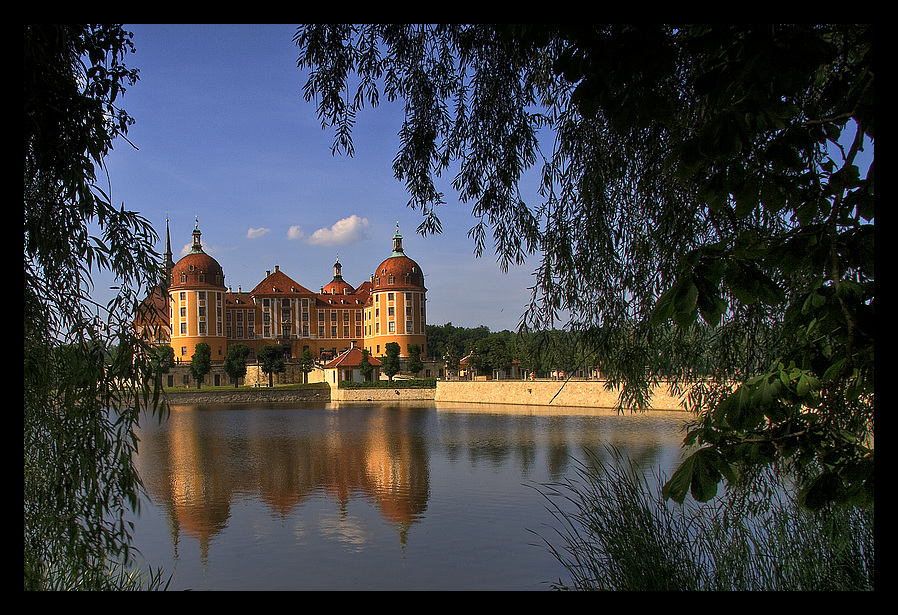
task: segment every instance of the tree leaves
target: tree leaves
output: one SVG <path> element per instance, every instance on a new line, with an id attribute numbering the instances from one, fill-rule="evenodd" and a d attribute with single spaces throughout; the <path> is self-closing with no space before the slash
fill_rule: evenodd
<path id="1" fill-rule="evenodd" d="M 708 447 L 700 449 L 686 458 L 663 487 L 662 492 L 664 496 L 682 504 L 688 492 L 696 501 L 706 502 L 714 498 L 718 492 L 718 485 L 722 479 L 735 480 L 735 475 L 732 467 L 715 448 Z"/>
<path id="2" fill-rule="evenodd" d="M 593 24 L 365 27 L 385 39 L 383 63 L 398 75 L 420 75 L 432 49 L 448 49 L 462 60 L 439 75 L 425 70 L 419 92 L 407 90 L 409 141 L 403 143 L 402 166 L 429 180 L 453 159 L 463 166 L 456 188 L 474 202 L 475 239 L 480 254 L 487 223 L 493 227 L 502 266 L 542 252 L 528 321 L 536 327 L 553 328 L 559 313 L 570 314 L 570 327 L 594 332 L 603 365 L 639 400 L 652 379 L 705 377 L 726 396 L 704 396 L 702 439 L 730 464 L 765 463 L 801 453 L 821 465 L 823 451 L 796 434 L 832 439 L 834 432 L 809 429 L 818 420 L 856 431 L 855 446 L 872 427 L 874 269 L 873 243 L 874 190 L 872 164 L 865 177 L 855 159 L 873 133 L 873 27 L 866 24 L 757 24 L 749 25 Z M 727 476 L 711 453 L 701 453 L 684 471 L 704 498 L 714 478 Z M 527 168 L 544 156 L 538 191 L 544 201 L 533 206 L 518 195 Z M 338 50 L 319 56 L 325 74 L 340 73 L 343 41 L 329 40 Z M 710 347 L 700 354 L 681 342 L 687 334 L 707 325 Z M 407 183 L 420 204 L 435 196 L 428 180 Z M 339 32 L 336 26 L 302 26 L 305 41 L 318 41 L 317 32 Z M 434 100 L 453 94 L 456 113 L 445 102 L 435 123 Z M 441 137 L 448 144 L 434 167 L 434 145 Z M 534 141 L 537 128 L 551 133 Z"/>
<path id="3" fill-rule="evenodd" d="M 764 270 L 767 253 L 766 244 L 756 239 L 756 233 L 746 233 L 738 239 L 735 248 L 726 248 L 719 244 L 702 247 L 692 251 L 684 257 L 679 275 L 673 285 L 661 295 L 653 311 L 650 321 L 656 326 L 671 318 L 678 326 L 686 327 L 692 324 L 699 314 L 707 325 L 717 326 L 730 307 L 723 293 L 726 289 L 733 301 L 743 305 L 750 305 L 759 302 L 772 307 L 781 305 L 785 298 L 781 289 Z"/>

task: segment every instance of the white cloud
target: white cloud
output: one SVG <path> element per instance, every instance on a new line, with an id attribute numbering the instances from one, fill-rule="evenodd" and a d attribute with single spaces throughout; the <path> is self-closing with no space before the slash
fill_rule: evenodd
<path id="1" fill-rule="evenodd" d="M 323 228 L 316 231 L 308 238 L 307 242 L 312 244 L 321 245 L 332 245 L 343 244 L 365 238 L 365 230 L 370 224 L 366 218 L 361 218 L 355 214 L 349 217 L 339 220 L 329 229 Z"/>
<path id="2" fill-rule="evenodd" d="M 301 239 L 305 236 L 299 225 L 293 225 L 289 227 L 287 235 L 288 235 L 288 239 L 292 240 L 297 239 Z"/>
<path id="3" fill-rule="evenodd" d="M 271 230 L 267 228 L 260 228 L 256 229 L 250 228 L 247 233 L 247 238 L 251 239 L 255 239 L 260 237 L 264 235 Z"/>

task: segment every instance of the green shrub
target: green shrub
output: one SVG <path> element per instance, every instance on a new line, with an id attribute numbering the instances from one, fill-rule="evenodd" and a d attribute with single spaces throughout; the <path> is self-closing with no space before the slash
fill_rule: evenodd
<path id="1" fill-rule="evenodd" d="M 408 379 L 388 381 L 382 380 L 366 382 L 344 381 L 339 382 L 338 387 L 346 389 L 365 389 L 369 388 L 380 389 L 409 389 L 432 388 L 436 388 L 436 379 L 432 378 L 426 378 L 424 379 Z"/>

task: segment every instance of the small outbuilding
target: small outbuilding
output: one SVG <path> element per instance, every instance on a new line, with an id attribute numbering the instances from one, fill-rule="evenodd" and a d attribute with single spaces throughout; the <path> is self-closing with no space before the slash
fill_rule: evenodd
<path id="1" fill-rule="evenodd" d="M 369 356 L 368 361 L 373 369 L 367 379 L 361 373 L 360 366 L 363 356 L 363 350 L 354 346 L 324 365 L 325 378 L 328 383 L 335 385 L 342 381 L 362 382 L 380 380 L 381 361 L 375 357 Z"/>

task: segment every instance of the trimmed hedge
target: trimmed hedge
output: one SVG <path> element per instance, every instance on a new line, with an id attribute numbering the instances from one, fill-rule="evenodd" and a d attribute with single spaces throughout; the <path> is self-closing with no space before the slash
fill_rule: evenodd
<path id="1" fill-rule="evenodd" d="M 339 381 L 338 388 L 355 389 L 365 389 L 369 388 L 374 389 L 407 389 L 430 388 L 436 388 L 436 379 L 431 378 L 427 379 L 406 379 L 387 381 L 382 380 L 369 382 Z"/>

